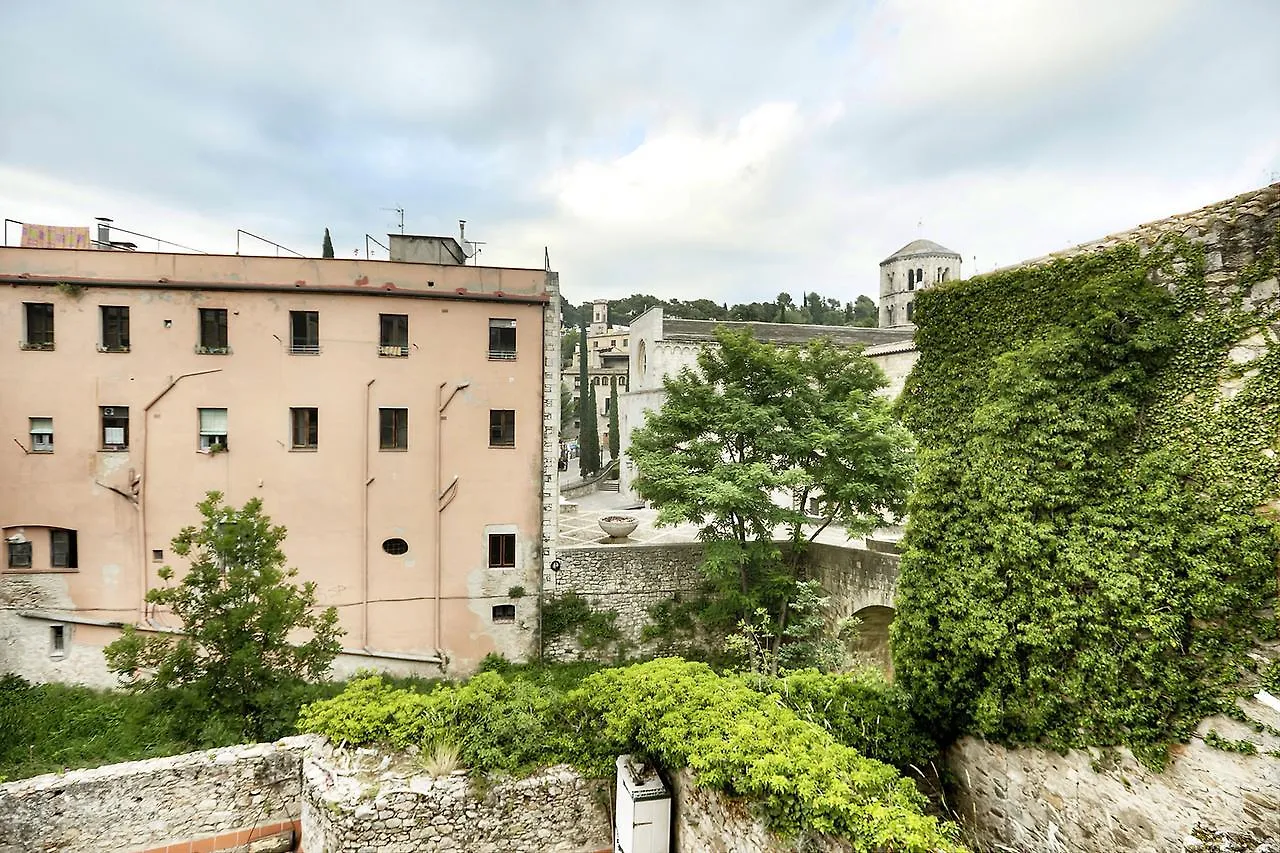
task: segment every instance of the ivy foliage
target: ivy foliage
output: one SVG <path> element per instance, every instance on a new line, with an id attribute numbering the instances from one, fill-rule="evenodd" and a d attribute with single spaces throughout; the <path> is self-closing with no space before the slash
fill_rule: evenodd
<path id="1" fill-rule="evenodd" d="M 803 719 L 775 695 L 752 689 L 744 678 L 717 675 L 706 665 L 670 658 L 590 674 L 572 689 L 488 670 L 462 685 L 443 685 L 426 694 L 392 688 L 376 676 L 354 680 L 342 695 L 303 708 L 298 728 L 354 745 L 381 744 L 397 747 L 451 744 L 471 769 L 517 772 L 566 761 L 596 776 L 611 776 L 618 753 L 640 753 L 671 769 L 691 768 L 699 785 L 754 801 L 774 830 L 790 835 L 821 833 L 846 838 L 857 851 L 960 851 L 956 827 L 924 815 L 925 797 L 893 768 L 837 741 L 820 722 Z M 792 691 L 817 696 L 810 683 Z"/>
<path id="2" fill-rule="evenodd" d="M 1058 747 L 1126 745 L 1152 766 L 1164 763 L 1167 743 L 1185 739 L 1200 720 L 1229 704 L 1250 669 L 1249 648 L 1275 632 L 1277 524 L 1265 505 L 1280 495 L 1280 468 L 1276 456 L 1280 411 L 1280 351 L 1268 331 L 1276 312 L 1245 310 L 1250 285 L 1276 274 L 1276 243 L 1232 281 L 1206 283 L 1203 249 L 1170 237 L 1146 253 L 1131 244 L 1038 267 L 992 274 L 925 291 L 916 302 L 918 360 L 899 405 L 920 446 L 893 633 L 895 672 L 926 718 L 946 734 L 973 733 L 1010 744 L 1040 742 Z"/>

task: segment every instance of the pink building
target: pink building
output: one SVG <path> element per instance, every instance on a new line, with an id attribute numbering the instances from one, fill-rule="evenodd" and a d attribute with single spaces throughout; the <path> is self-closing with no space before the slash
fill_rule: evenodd
<path id="1" fill-rule="evenodd" d="M 200 521 L 194 504 L 209 490 L 220 490 L 234 505 L 259 496 L 272 520 L 289 528 L 284 551 L 302 579 L 316 581 L 322 604 L 337 606 L 346 634 L 337 672 L 372 667 L 403 671 L 466 671 L 493 650 L 524 659 L 535 647 L 543 543 L 554 539 L 558 402 L 558 276 L 550 271 L 469 266 L 453 239 L 392 235 L 391 261 L 226 256 L 40 248 L 0 248 L 0 424 L 7 449 L 0 453 L 0 667 L 40 680 L 113 684 L 100 652 L 126 622 L 161 631 L 181 627 L 143 602 L 162 564 L 175 565 L 169 541 L 183 527 Z"/>

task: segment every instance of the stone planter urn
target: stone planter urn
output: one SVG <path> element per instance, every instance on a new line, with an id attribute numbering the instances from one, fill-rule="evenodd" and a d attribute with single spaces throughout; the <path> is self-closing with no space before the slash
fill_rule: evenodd
<path id="1" fill-rule="evenodd" d="M 603 517 L 598 522 L 602 530 L 612 539 L 626 539 L 638 526 L 639 520 L 633 516 L 612 515 Z"/>

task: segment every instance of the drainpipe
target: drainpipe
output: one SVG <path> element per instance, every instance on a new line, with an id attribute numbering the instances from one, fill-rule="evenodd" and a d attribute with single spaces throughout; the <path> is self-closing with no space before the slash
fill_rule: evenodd
<path id="1" fill-rule="evenodd" d="M 456 475 L 447 488 L 442 488 L 443 438 L 443 426 L 446 419 L 445 410 L 456 394 L 463 389 L 469 387 L 470 382 L 461 382 L 456 384 L 446 399 L 443 395 L 444 389 L 448 383 L 440 383 L 437 388 L 438 419 L 435 434 L 435 462 L 434 483 L 437 500 L 434 516 L 434 644 L 438 656 L 443 660 L 445 656 L 443 651 L 441 618 L 442 608 L 442 565 L 443 557 L 442 546 L 443 512 L 455 495 L 458 481 Z"/>
<path id="2" fill-rule="evenodd" d="M 184 378 L 221 372 L 221 368 L 183 374 L 170 379 L 169 384 L 144 407 L 142 422 L 142 470 L 139 480 L 140 534 L 141 538 L 140 595 L 139 624 L 146 622 L 146 594 L 149 588 L 147 548 L 147 494 L 149 490 L 148 475 L 149 417 L 150 410 Z"/>
<path id="3" fill-rule="evenodd" d="M 372 379 L 366 385 L 363 448 L 364 487 L 362 491 L 362 560 L 361 583 L 361 607 L 362 619 L 361 648 L 365 651 L 370 651 L 368 642 L 369 568 L 369 489 L 374 479 L 370 474 L 370 448 L 371 388 L 376 380 Z"/>

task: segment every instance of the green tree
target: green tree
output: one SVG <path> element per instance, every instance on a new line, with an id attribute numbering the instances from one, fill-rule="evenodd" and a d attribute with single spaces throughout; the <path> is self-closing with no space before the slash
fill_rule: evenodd
<path id="1" fill-rule="evenodd" d="M 323 258 L 330 259 L 335 257 L 333 245 L 329 230 L 326 226 L 324 237 L 322 255 Z"/>
<path id="2" fill-rule="evenodd" d="M 581 316 L 581 322 L 579 338 L 579 395 L 578 410 L 579 432 L 579 472 L 583 477 L 595 472 L 590 466 L 590 441 L 595 428 L 594 419 L 594 407 L 591 402 L 588 367 L 587 318 L 590 314 L 584 310 Z"/>
<path id="3" fill-rule="evenodd" d="M 567 383 L 562 381 L 561 386 L 560 412 L 561 422 L 561 436 L 566 437 L 572 434 L 572 423 L 577 410 L 576 403 L 573 398 L 572 390 Z"/>
<path id="4" fill-rule="evenodd" d="M 584 414 L 585 418 L 580 426 L 580 439 L 581 453 L 579 466 L 581 474 L 586 475 L 599 473 L 601 466 L 598 419 L 597 414 L 597 401 L 594 386 L 588 386 L 588 392 L 582 397 L 585 401 Z"/>
<path id="5" fill-rule="evenodd" d="M 720 329 L 715 333 L 720 346 L 700 353 L 697 372 L 689 369 L 665 380 L 666 402 L 633 433 L 629 453 L 637 468 L 636 490 L 659 509 L 658 524 L 700 524 L 700 538 L 707 544 L 702 571 L 715 586 L 718 605 L 709 617 L 720 630 L 744 619 L 757 629 L 759 611 L 764 610 L 776 645 L 786 642 L 789 604 L 808 594 L 797 574 L 803 548 L 831 523 L 842 525 L 851 537 L 867 533 L 885 517 L 900 515 L 912 477 L 914 458 L 909 434 L 896 422 L 884 397 L 876 393 L 886 382 L 880 370 L 857 350 L 838 347 L 822 338 L 800 347 L 778 348 L 755 341 L 749 334 Z M 780 527 L 789 541 L 789 564 L 773 540 Z M 806 512 L 813 497 L 821 508 L 817 522 Z"/>
<path id="6" fill-rule="evenodd" d="M 787 323 L 787 309 L 793 305 L 793 300 L 789 293 L 782 292 L 778 294 L 776 301 L 778 307 L 777 322 L 783 323 Z"/>
<path id="7" fill-rule="evenodd" d="M 852 307 L 851 325 L 872 328 L 878 327 L 878 307 L 875 301 L 865 295 L 859 295 Z"/>
<path id="8" fill-rule="evenodd" d="M 610 460 L 619 460 L 620 449 L 617 378 L 613 377 L 611 381 L 609 412 L 609 446 Z"/>
<path id="9" fill-rule="evenodd" d="M 286 535 L 285 527 L 272 525 L 257 498 L 238 509 L 223 503 L 223 494 L 210 491 L 198 505 L 204 523 L 184 528 L 171 542 L 174 554 L 190 559 L 190 568 L 178 584 L 168 585 L 175 575 L 167 564 L 158 572 L 167 586 L 149 590 L 146 599 L 150 604 L 169 608 L 183 624 L 183 634 L 142 634 L 130 625 L 104 651 L 110 670 L 133 677 L 131 688 L 142 691 L 175 687 L 190 688 L 208 709 L 242 719 L 245 736 L 257 736 L 281 688 L 300 680 L 313 681 L 324 677 L 340 648 L 336 609 L 316 609 L 316 584 L 292 584 L 297 569 L 285 569 L 286 558 L 280 546 Z M 295 643 L 300 632 L 308 639 Z"/>

